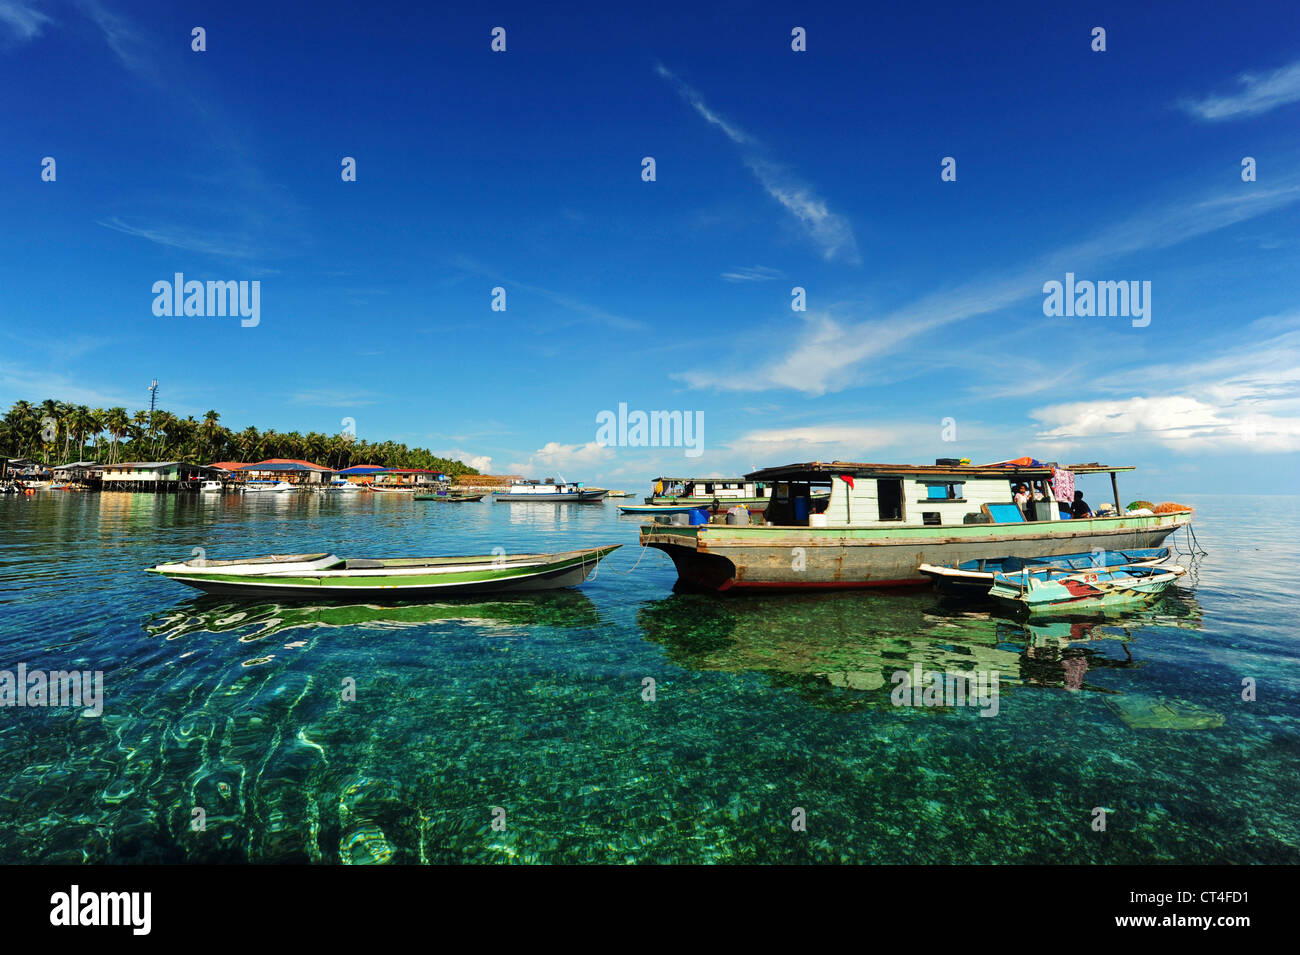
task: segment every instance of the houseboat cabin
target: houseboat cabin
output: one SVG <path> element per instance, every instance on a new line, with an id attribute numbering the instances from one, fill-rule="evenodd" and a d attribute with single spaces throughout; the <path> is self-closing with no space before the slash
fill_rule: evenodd
<path id="1" fill-rule="evenodd" d="M 1046 522 L 1070 519 L 1070 503 L 1056 501 L 1051 480 L 1056 469 L 1046 466 L 986 465 L 897 465 L 833 462 L 817 462 L 764 469 L 747 475 L 746 480 L 770 486 L 770 500 L 763 518 L 770 525 L 827 527 L 928 526 Z M 1115 500 L 1119 500 L 1115 473 L 1134 470 L 1133 466 L 1071 465 L 1064 469 L 1075 475 L 1110 473 Z M 1023 504 L 1014 502 L 1015 488 L 1023 483 L 1029 490 L 1031 499 Z"/>
<path id="2" fill-rule="evenodd" d="M 695 503 L 710 504 L 716 499 L 721 505 L 761 503 L 765 504 L 768 499 L 768 488 L 766 483 L 749 481 L 744 478 L 682 478 L 660 477 L 655 479 L 651 495 L 645 499 L 645 504 Z"/>

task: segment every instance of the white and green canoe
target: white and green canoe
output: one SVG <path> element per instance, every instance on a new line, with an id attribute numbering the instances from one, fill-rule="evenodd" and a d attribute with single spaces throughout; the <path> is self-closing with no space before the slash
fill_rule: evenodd
<path id="1" fill-rule="evenodd" d="M 289 598 L 298 597 L 356 600 L 380 598 L 406 600 L 458 595 L 546 590 L 577 586 L 594 572 L 600 560 L 622 545 L 616 545 L 556 553 L 384 559 L 344 559 L 331 554 L 276 555 L 238 560 L 194 560 L 160 565 L 147 571 L 216 595 Z"/>

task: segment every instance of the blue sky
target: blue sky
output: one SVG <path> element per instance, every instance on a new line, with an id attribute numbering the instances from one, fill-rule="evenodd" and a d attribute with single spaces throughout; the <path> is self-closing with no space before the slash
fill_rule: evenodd
<path id="1" fill-rule="evenodd" d="M 1135 489 L 1161 499 L 1180 491 L 1295 491 L 1300 438 L 1300 8 L 1269 4 L 1003 4 L 1001 10 L 894 9 L 657 3 L 624 12 L 560 3 L 379 10 L 361 3 L 211 5 L 93 0 L 0 0 L 0 204 L 0 405 L 48 397 L 138 409 L 157 376 L 163 406 L 183 415 L 219 409 L 226 425 L 337 432 L 352 417 L 359 437 L 421 445 L 496 470 L 640 488 L 657 472 L 723 474 L 797 460 L 926 461 L 936 456 L 1121 461 L 1142 467 Z M 261 281 L 261 323 L 245 329 L 236 317 L 155 317 L 152 286 L 179 271 L 191 280 Z M 630 409 L 702 412 L 704 449 L 604 447 L 596 441 L 596 416 L 625 402 Z M 1078 279 L 1151 282 L 1150 319 L 1044 316 L 1044 282 Z M 341 181 L 342 157 L 356 157 L 357 181 Z M 941 182 L 941 159 L 955 158 L 957 181 Z M 493 27 L 506 28 L 506 52 L 490 50 Z M 192 27 L 205 27 L 207 51 L 191 50 Z M 793 287 L 806 289 L 807 311 L 791 311 Z M 807 51 L 791 50 L 793 27 L 807 30 Z M 1091 50 L 1093 27 L 1106 28 L 1106 52 Z M 1256 182 L 1242 181 L 1242 158 L 1256 159 Z M 656 181 L 641 180 L 644 156 L 656 158 Z M 55 182 L 40 180 L 45 156 L 57 161 Z M 490 309 L 496 286 L 506 289 L 506 311 Z"/>

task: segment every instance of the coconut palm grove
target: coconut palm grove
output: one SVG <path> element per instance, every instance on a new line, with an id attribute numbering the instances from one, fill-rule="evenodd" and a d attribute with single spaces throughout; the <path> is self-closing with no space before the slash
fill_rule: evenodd
<path id="1" fill-rule="evenodd" d="M 208 410 L 200 421 L 191 415 L 183 418 L 162 409 L 129 411 L 123 407 L 97 408 L 50 399 L 37 403 L 16 401 L 0 422 L 0 457 L 32 459 L 48 465 L 82 460 L 109 464 L 133 460 L 171 460 L 194 464 L 225 460 L 256 460 L 274 458 L 307 459 L 338 470 L 357 464 L 376 464 L 392 468 L 417 468 L 443 472 L 450 476 L 479 473 L 461 461 L 436 456 L 427 450 L 389 441 L 370 443 L 345 432 L 337 434 L 282 432 L 248 426 L 237 432 L 222 425 L 220 412 Z"/>

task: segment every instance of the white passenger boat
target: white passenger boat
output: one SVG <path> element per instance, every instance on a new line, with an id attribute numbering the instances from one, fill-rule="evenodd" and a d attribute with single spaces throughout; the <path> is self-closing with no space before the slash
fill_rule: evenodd
<path id="1" fill-rule="evenodd" d="M 298 491 L 298 486 L 288 482 L 269 482 L 247 481 L 244 486 L 244 493 L 289 493 Z"/>
<path id="2" fill-rule="evenodd" d="M 533 481 L 513 481 L 507 491 L 494 492 L 494 500 L 501 502 L 525 502 L 536 503 L 559 502 L 594 503 L 603 501 L 608 493 L 608 489 L 598 488 L 587 488 L 581 483 L 555 483 L 549 479 L 545 482 Z"/>

